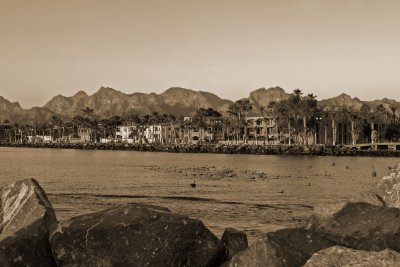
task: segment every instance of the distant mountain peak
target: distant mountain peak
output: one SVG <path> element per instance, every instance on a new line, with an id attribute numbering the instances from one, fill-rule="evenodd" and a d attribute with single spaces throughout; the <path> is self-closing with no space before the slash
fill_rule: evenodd
<path id="1" fill-rule="evenodd" d="M 250 94 L 264 93 L 269 92 L 276 92 L 285 93 L 285 90 L 278 86 L 274 87 L 272 87 L 268 88 L 268 89 L 264 87 L 253 90 Z"/>
<path id="2" fill-rule="evenodd" d="M 171 87 L 169 88 L 162 93 L 163 94 L 180 93 L 196 93 L 196 91 L 195 90 L 179 87 Z"/>
<path id="3" fill-rule="evenodd" d="M 81 90 L 79 91 L 75 94 L 71 97 L 87 97 L 88 95 L 85 91 Z"/>
<path id="4" fill-rule="evenodd" d="M 21 106 L 19 102 L 12 102 L 5 98 L 1 96 L 0 97 L 0 103 L 4 103 L 6 105 L 12 106 L 14 108 L 21 108 Z"/>
<path id="5" fill-rule="evenodd" d="M 339 98 L 339 97 L 342 98 L 351 98 L 349 99 L 353 98 L 349 95 L 345 93 L 342 93 L 336 97 Z"/>
<path id="6" fill-rule="evenodd" d="M 117 92 L 121 92 L 119 91 L 118 91 L 110 87 L 103 87 L 103 86 L 95 93 L 104 93 Z"/>

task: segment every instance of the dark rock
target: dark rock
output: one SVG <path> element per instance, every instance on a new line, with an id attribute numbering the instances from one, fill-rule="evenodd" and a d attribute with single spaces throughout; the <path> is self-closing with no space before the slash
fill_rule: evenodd
<path id="1" fill-rule="evenodd" d="M 267 236 L 265 235 L 254 243 L 248 248 L 234 255 L 231 259 L 224 263 L 221 267 L 240 267 L 244 266 L 261 267 L 269 266 L 273 267 L 278 266 L 282 266 L 277 256 L 277 252 L 270 242 Z"/>
<path id="2" fill-rule="evenodd" d="M 284 229 L 269 233 L 266 234 L 247 249 L 234 255 L 228 262 L 223 265 L 225 267 L 244 266 L 261 267 L 292 267 L 304 265 L 311 256 L 318 251 L 335 245 L 335 243 L 328 240 L 319 234 L 303 229 L 293 228 L 295 229 Z"/>
<path id="3" fill-rule="evenodd" d="M 248 247 L 248 243 L 247 236 L 244 232 L 231 228 L 227 228 L 224 232 L 221 239 L 222 243 L 228 248 L 228 252 L 227 259 L 231 259 L 233 255 L 247 248 Z"/>
<path id="4" fill-rule="evenodd" d="M 329 209 L 324 213 L 319 212 L 311 216 L 306 228 L 323 235 L 330 240 L 337 243 L 351 248 L 363 250 L 375 250 L 377 251 L 389 248 L 396 251 L 400 251 L 400 209 L 381 206 L 376 206 L 368 203 L 360 202 L 350 203 L 342 205 L 337 205 L 335 209 Z"/>
<path id="5" fill-rule="evenodd" d="M 111 208 L 107 210 L 74 218 L 60 225 L 58 229 L 52 234 L 51 244 L 58 266 L 218 266 L 224 259 L 226 255 L 226 249 L 220 241 L 199 221 L 181 215 L 170 213 L 167 209 L 149 205 L 131 204 Z"/>
<path id="6" fill-rule="evenodd" d="M 5 186 L 1 189 L 0 232 L 0 258 L 1 266 L 55 266 L 55 262 L 51 250 L 49 242 L 49 232 L 56 227 L 57 222 L 54 210 L 45 193 L 35 179 L 27 179 Z"/>
<path id="7" fill-rule="evenodd" d="M 334 267 L 338 266 L 347 267 L 353 266 L 351 267 L 386 267 L 384 266 L 391 267 L 400 266 L 400 254 L 392 250 L 387 249 L 379 252 L 371 251 L 360 250 L 356 250 L 344 247 L 337 246 L 325 249 L 318 252 L 311 257 L 303 267 Z"/>

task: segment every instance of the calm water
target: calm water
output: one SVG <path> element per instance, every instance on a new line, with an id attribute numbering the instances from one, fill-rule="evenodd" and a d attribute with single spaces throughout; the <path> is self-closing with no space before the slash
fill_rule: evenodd
<path id="1" fill-rule="evenodd" d="M 201 154 L 176 154 L 145 152 L 117 151 L 96 151 L 8 148 L 0 148 L 0 185 L 20 179 L 35 177 L 47 192 L 60 220 L 64 220 L 74 216 L 103 209 L 119 203 L 140 202 L 165 206 L 173 211 L 185 214 L 201 220 L 219 237 L 226 227 L 232 227 L 246 231 L 252 241 L 259 233 L 279 228 L 301 225 L 310 214 L 314 205 L 318 203 L 330 203 L 351 198 L 374 188 L 380 178 L 388 173 L 388 166 L 396 166 L 400 161 L 395 158 L 317 157 Z M 379 177 L 373 178 L 371 174 L 374 167 Z M 197 188 L 189 186 L 196 180 Z"/>

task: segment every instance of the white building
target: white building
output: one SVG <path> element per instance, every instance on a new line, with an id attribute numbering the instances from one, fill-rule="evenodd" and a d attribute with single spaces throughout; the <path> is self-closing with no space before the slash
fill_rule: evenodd
<path id="1" fill-rule="evenodd" d="M 145 140 L 147 140 L 147 142 L 152 143 L 162 142 L 162 126 L 160 125 L 150 125 L 145 127 L 144 134 Z"/>
<path id="2" fill-rule="evenodd" d="M 134 143 L 137 138 L 137 127 L 135 126 L 118 126 L 117 129 L 115 137 L 116 141 L 124 142 L 129 143 Z"/>

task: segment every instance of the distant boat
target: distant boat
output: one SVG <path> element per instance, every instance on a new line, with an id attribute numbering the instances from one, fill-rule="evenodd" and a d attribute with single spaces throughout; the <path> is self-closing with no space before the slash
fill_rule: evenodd
<path id="1" fill-rule="evenodd" d="M 194 182 L 189 185 L 193 188 L 196 188 L 196 182 L 194 180 Z"/>

